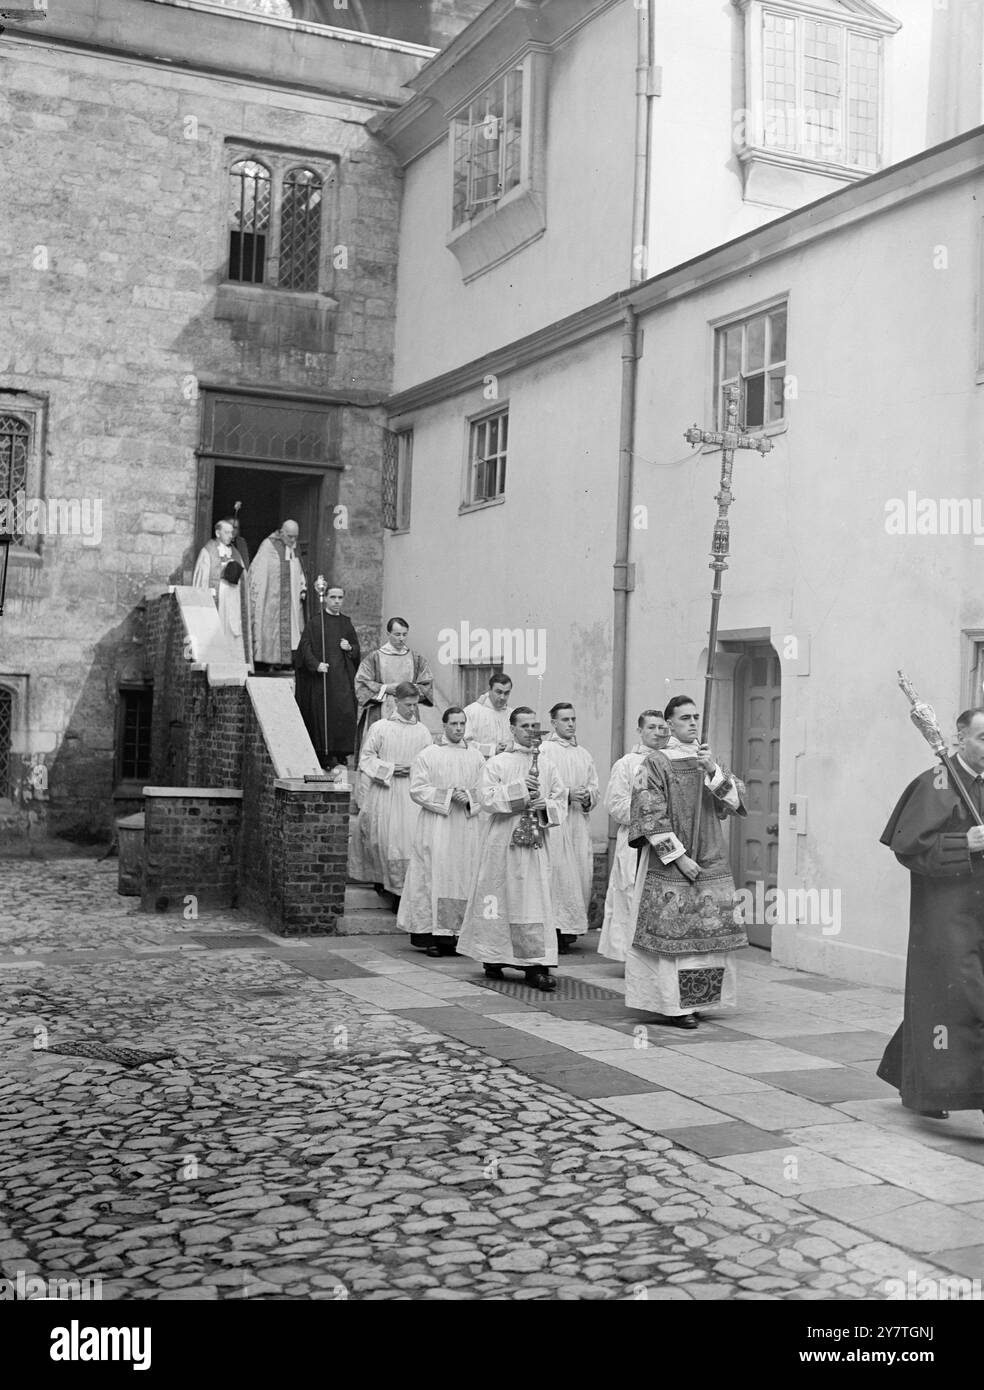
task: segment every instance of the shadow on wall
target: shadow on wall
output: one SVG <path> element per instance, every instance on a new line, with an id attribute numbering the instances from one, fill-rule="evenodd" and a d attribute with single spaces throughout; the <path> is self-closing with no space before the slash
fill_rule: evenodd
<path id="1" fill-rule="evenodd" d="M 142 683 L 145 679 L 144 610 L 143 604 L 133 607 L 120 624 L 106 632 L 96 644 L 88 672 L 57 671 L 59 688 L 78 691 L 63 737 L 48 766 L 48 797 L 46 823 L 47 833 L 80 844 L 110 843 L 114 830 L 113 792 L 116 778 L 117 723 L 121 685 Z"/>

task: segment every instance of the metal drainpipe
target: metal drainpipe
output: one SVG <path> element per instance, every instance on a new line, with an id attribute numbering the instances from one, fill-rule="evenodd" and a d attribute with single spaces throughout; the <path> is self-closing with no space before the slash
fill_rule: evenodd
<path id="1" fill-rule="evenodd" d="M 628 597 L 634 586 L 634 567 L 629 562 L 631 523 L 635 406 L 638 347 L 636 313 L 632 306 L 625 306 L 621 353 L 622 361 L 617 509 L 617 532 L 613 582 L 614 596 L 612 702 L 612 721 L 610 759 L 612 765 L 625 754 Z M 617 828 L 610 819 L 608 842 L 609 870 L 612 865 Z"/>
<path id="2" fill-rule="evenodd" d="M 612 709 L 610 760 L 613 765 L 626 751 L 626 712 L 628 597 L 634 586 L 634 568 L 629 561 L 631 531 L 636 383 L 639 357 L 637 318 L 632 305 L 626 305 L 621 347 L 622 360 L 616 550 L 613 581 L 614 597 Z M 647 277 L 648 201 L 650 146 L 650 109 L 652 68 L 651 47 L 651 0 L 637 7 L 636 118 L 632 220 L 632 256 L 630 282 L 635 285 Z M 618 826 L 609 819 L 608 866 L 611 870 Z"/>

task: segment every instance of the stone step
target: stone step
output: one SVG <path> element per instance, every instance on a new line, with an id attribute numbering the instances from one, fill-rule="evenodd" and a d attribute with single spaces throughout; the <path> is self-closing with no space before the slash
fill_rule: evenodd
<path id="1" fill-rule="evenodd" d="M 338 935 L 375 934 L 401 934 L 401 930 L 396 926 L 396 918 L 371 886 L 349 883 L 346 888 L 344 913 L 335 926 Z"/>

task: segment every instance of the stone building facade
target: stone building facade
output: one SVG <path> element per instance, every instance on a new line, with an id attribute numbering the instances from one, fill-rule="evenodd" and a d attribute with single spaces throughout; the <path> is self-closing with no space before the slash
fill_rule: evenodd
<path id="1" fill-rule="evenodd" d="M 305 568 L 346 586 L 346 608 L 367 640 L 376 637 L 380 618 L 382 553 L 380 498 L 384 418 L 379 408 L 391 387 L 400 173 L 393 157 L 366 125 L 396 108 L 431 49 L 396 39 L 176 0 L 51 0 L 46 23 L 8 27 L 0 40 L 0 115 L 4 128 L 3 296 L 0 311 L 0 491 L 18 539 L 12 547 L 0 635 L 0 832 L 32 825 L 71 836 L 106 835 L 114 812 L 146 777 L 152 698 L 143 627 L 144 595 L 189 579 L 197 550 L 237 500 L 251 551 L 289 515 L 300 521 Z M 453 6 L 443 5 L 440 24 L 453 23 Z"/>

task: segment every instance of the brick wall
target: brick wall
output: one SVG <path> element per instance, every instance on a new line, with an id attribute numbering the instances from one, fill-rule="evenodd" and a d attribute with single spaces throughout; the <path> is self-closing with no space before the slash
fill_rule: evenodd
<path id="1" fill-rule="evenodd" d="M 198 906 L 236 906 L 238 891 L 238 851 L 242 801 L 241 793 L 211 794 L 190 792 L 186 794 L 145 795 L 144 856 L 141 907 L 144 911 L 181 910 L 190 896 Z"/>

